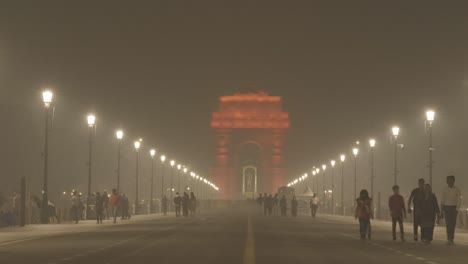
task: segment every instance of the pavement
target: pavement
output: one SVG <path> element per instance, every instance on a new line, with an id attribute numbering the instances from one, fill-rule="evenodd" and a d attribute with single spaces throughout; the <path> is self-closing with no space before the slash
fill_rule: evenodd
<path id="1" fill-rule="evenodd" d="M 79 225 L 55 225 L 27 227 L 23 230 L 11 229 L 6 232 L 1 228 L 0 236 L 3 240 L 5 234 L 11 237 L 0 243 L 0 263 L 42 263 L 46 264 L 77 263 L 133 263 L 224 263 L 262 264 L 291 263 L 355 263 L 404 264 L 409 263 L 420 264 L 467 263 L 468 240 L 465 233 L 457 234 L 457 246 L 446 246 L 443 229 L 436 230 L 436 239 L 432 245 L 426 245 L 408 240 L 404 243 L 391 241 L 390 227 L 387 222 L 373 221 L 373 241 L 360 241 L 358 233 L 358 226 L 355 220 L 347 217 L 320 215 L 315 220 L 308 216 L 282 218 L 278 216 L 264 217 L 256 210 L 239 209 L 225 210 L 219 209 L 205 212 L 193 218 L 187 219 L 156 215 L 136 217 L 129 221 L 114 225 L 108 222 L 103 225 L 92 225 L 89 221 Z M 29 238 L 25 235 L 14 237 L 18 233 L 29 233 Z M 62 230 L 52 232 L 53 228 Z"/>

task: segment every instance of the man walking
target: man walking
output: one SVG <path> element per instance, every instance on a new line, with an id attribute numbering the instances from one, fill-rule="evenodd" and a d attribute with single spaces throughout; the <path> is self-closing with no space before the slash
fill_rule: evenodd
<path id="1" fill-rule="evenodd" d="M 104 200 L 102 196 L 101 196 L 99 192 L 96 193 L 95 202 L 95 208 L 96 214 L 97 224 L 102 224 L 104 216 L 104 210 L 103 206 L 104 204 Z"/>
<path id="2" fill-rule="evenodd" d="M 447 176 L 447 186 L 443 189 L 441 201 L 442 213 L 442 218 L 445 218 L 447 233 L 448 245 L 454 245 L 454 241 L 455 231 L 458 213 L 461 203 L 461 192 L 459 188 L 455 186 L 455 176 L 451 175 L 452 176 Z"/>
<path id="3" fill-rule="evenodd" d="M 174 196 L 173 202 L 175 206 L 175 209 L 176 217 L 179 217 L 181 213 L 181 208 L 182 200 L 178 192 L 177 191 L 175 198 Z"/>
<path id="4" fill-rule="evenodd" d="M 403 218 L 406 218 L 406 210 L 404 201 L 403 196 L 400 195 L 399 191 L 399 187 L 400 186 L 396 185 L 392 188 L 394 194 L 389 198 L 389 208 L 391 213 L 392 221 L 392 229 L 393 241 L 396 241 L 396 226 L 397 222 L 399 224 L 401 241 L 404 241 L 404 235 Z"/>
<path id="5" fill-rule="evenodd" d="M 411 193 L 410 197 L 408 201 L 408 213 L 413 213 L 413 220 L 414 236 L 414 240 L 416 243 L 419 239 L 418 232 L 418 230 L 421 225 L 421 217 L 423 206 L 425 199 L 425 195 L 424 188 L 425 180 L 423 179 L 419 179 L 418 184 L 418 188 L 415 188 Z M 411 203 L 413 203 L 413 209 L 411 209 Z"/>
<path id="6" fill-rule="evenodd" d="M 280 200 L 281 216 L 286 217 L 287 215 L 287 201 L 285 196 L 284 194 Z"/>
<path id="7" fill-rule="evenodd" d="M 115 225 L 116 221 L 119 207 L 120 199 L 120 195 L 118 194 L 116 189 L 113 189 L 112 192 L 112 194 L 110 198 L 110 203 L 112 207 L 112 212 L 114 220 L 113 222 Z M 122 211 L 122 217 L 124 213 Z"/>
<path id="8" fill-rule="evenodd" d="M 314 219 L 316 218 L 316 214 L 318 209 L 318 205 L 319 201 L 317 196 L 318 195 L 314 194 L 310 202 L 310 204 L 311 214 Z"/>
<path id="9" fill-rule="evenodd" d="M 71 213 L 72 217 L 77 225 L 81 214 L 80 211 L 80 207 L 81 201 L 80 201 L 76 191 L 73 191 L 73 194 L 71 200 Z"/>

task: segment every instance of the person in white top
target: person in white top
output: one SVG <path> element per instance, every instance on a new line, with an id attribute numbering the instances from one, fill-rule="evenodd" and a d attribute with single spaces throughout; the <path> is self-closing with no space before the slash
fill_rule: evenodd
<path id="1" fill-rule="evenodd" d="M 319 201 L 316 194 L 314 194 L 310 202 L 310 204 L 311 214 L 313 218 L 316 218 L 317 208 L 318 210 L 318 205 Z"/>
<path id="2" fill-rule="evenodd" d="M 452 176 L 447 176 L 447 187 L 444 188 L 442 193 L 441 202 L 442 214 L 442 218 L 445 218 L 447 233 L 448 245 L 454 245 L 454 241 L 456 224 L 457 219 L 458 211 L 461 205 L 461 196 L 462 198 L 461 192 L 459 188 L 455 186 L 455 176 L 451 175 Z"/>

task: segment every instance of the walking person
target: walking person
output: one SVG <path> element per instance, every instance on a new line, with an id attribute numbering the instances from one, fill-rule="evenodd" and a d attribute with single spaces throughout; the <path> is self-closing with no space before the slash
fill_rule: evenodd
<path id="1" fill-rule="evenodd" d="M 177 191 L 175 198 L 174 196 L 173 201 L 175 208 L 176 217 L 179 217 L 181 213 L 181 209 L 182 199 Z M 185 192 L 184 195 L 185 197 Z"/>
<path id="2" fill-rule="evenodd" d="M 125 194 L 123 194 L 121 198 L 121 203 L 122 215 L 122 219 L 126 220 L 130 220 L 131 216 L 130 211 L 130 203 L 127 195 Z"/>
<path id="3" fill-rule="evenodd" d="M 360 234 L 361 240 L 365 240 L 366 236 L 371 241 L 371 219 L 373 219 L 373 206 L 372 199 L 369 195 L 367 190 L 363 189 L 360 193 L 360 196 L 357 198 L 356 203 L 355 218 L 359 220 L 360 226 Z"/>
<path id="4" fill-rule="evenodd" d="M 422 206 L 422 211 L 420 220 L 421 228 L 421 241 L 426 244 L 430 244 L 432 242 L 433 238 L 434 229 L 436 221 L 438 222 L 440 217 L 440 211 L 436 196 L 437 195 L 433 194 L 431 185 L 425 183 L 424 187 L 425 195 L 424 200 Z"/>
<path id="5" fill-rule="evenodd" d="M 400 231 L 400 238 L 402 242 L 405 241 L 404 236 L 404 232 L 403 219 L 406 219 L 406 212 L 405 203 L 403 198 L 404 197 L 400 195 L 399 187 L 398 185 L 394 185 L 392 189 L 394 194 L 389 198 L 389 207 L 392 219 L 392 229 L 393 241 L 396 241 L 397 237 L 396 236 L 396 227 L 397 223 L 398 223 Z"/>
<path id="6" fill-rule="evenodd" d="M 462 194 L 460 189 L 455 186 L 455 176 L 451 175 L 446 177 L 447 186 L 443 189 L 441 201 L 442 212 L 442 216 L 445 220 L 446 225 L 448 245 L 454 245 L 455 231 L 457 221 L 458 211 L 461 205 L 462 199 L 461 201 Z"/>
<path id="7" fill-rule="evenodd" d="M 196 213 L 197 207 L 197 200 L 193 192 L 191 192 L 190 197 L 190 213 L 192 217 L 194 217 Z"/>
<path id="8" fill-rule="evenodd" d="M 297 217 L 298 201 L 296 197 L 297 196 L 293 196 L 293 198 L 291 202 L 291 213 L 293 217 Z"/>
<path id="9" fill-rule="evenodd" d="M 185 191 L 182 198 L 181 197 L 182 211 L 183 215 L 186 219 L 189 215 L 190 197 Z M 180 214 L 180 207 L 179 209 L 179 216 Z"/>
<path id="10" fill-rule="evenodd" d="M 318 208 L 319 200 L 316 194 L 315 193 L 311 199 L 310 204 L 311 214 L 313 219 L 314 218 L 315 220 Z"/>
<path id="11" fill-rule="evenodd" d="M 279 201 L 278 194 L 275 194 L 273 198 L 273 207 L 274 215 L 279 215 Z"/>
<path id="12" fill-rule="evenodd" d="M 104 191 L 102 196 L 103 202 L 103 215 L 106 220 L 109 220 L 109 196 L 107 192 L 108 191 Z"/>
<path id="13" fill-rule="evenodd" d="M 422 212 L 422 204 L 424 203 L 425 195 L 424 184 L 425 186 L 425 180 L 423 179 L 419 179 L 418 182 L 418 187 L 414 189 L 411 193 L 410 197 L 408 200 L 408 213 L 413 214 L 413 227 L 414 241 L 417 242 L 419 238 L 418 234 L 418 230 L 420 226 L 420 220 Z M 411 204 L 413 204 L 413 208 L 412 210 Z"/>
<path id="14" fill-rule="evenodd" d="M 97 224 L 101 224 L 103 223 L 104 213 L 104 199 L 99 192 L 96 193 L 95 202 L 95 207 Z"/>
<path id="15" fill-rule="evenodd" d="M 266 206 L 267 204 L 267 213 L 270 217 L 271 216 L 273 212 L 274 200 L 272 195 L 270 194 L 267 199 Z"/>
<path id="16" fill-rule="evenodd" d="M 73 194 L 71 198 L 71 213 L 70 211 L 73 220 L 74 220 L 77 225 L 80 218 L 80 201 L 76 191 L 73 191 Z"/>
<path id="17" fill-rule="evenodd" d="M 260 192 L 258 199 L 257 197 L 257 202 L 260 208 L 260 212 L 261 214 L 263 210 L 263 206 L 264 198 Z"/>
<path id="18" fill-rule="evenodd" d="M 168 199 L 166 195 L 164 195 L 161 202 L 162 203 L 161 208 L 162 206 L 162 213 L 165 215 L 167 215 L 168 205 Z"/>
<path id="19" fill-rule="evenodd" d="M 281 216 L 286 217 L 287 215 L 287 201 L 285 196 L 284 194 L 280 200 L 280 206 L 281 212 Z"/>
<path id="20" fill-rule="evenodd" d="M 119 209 L 121 209 L 121 198 L 116 189 L 113 189 L 112 192 L 110 199 L 110 203 L 112 207 L 113 222 L 115 225 L 117 217 Z M 123 211 L 121 210 L 122 211 L 122 215 L 123 215 Z"/>

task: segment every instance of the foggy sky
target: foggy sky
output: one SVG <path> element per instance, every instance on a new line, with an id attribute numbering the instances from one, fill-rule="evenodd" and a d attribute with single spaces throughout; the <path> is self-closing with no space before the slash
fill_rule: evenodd
<path id="1" fill-rule="evenodd" d="M 445 174 L 458 175 L 458 184 L 468 192 L 467 140 L 468 64 L 468 29 L 467 4 L 462 1 L 378 1 L 271 1 L 106 1 L 1 1 L 0 9 L 0 116 L 2 123 L 0 157 L 2 161 L 0 191 L 6 192 L 17 187 L 19 177 L 29 177 L 39 192 L 42 178 L 43 116 L 41 92 L 44 87 L 51 87 L 55 94 L 55 112 L 50 144 L 51 188 L 60 191 L 86 185 L 87 139 L 86 115 L 93 111 L 98 117 L 94 166 L 94 189 L 109 188 L 115 177 L 116 157 L 114 130 L 121 127 L 127 132 L 122 177 L 127 193 L 134 190 L 134 155 L 131 146 L 134 139 L 142 137 L 145 154 L 150 146 L 179 161 L 190 164 L 202 175 L 207 175 L 212 153 L 212 134 L 209 126 L 210 113 L 217 110 L 219 96 L 234 93 L 237 89 L 252 85 L 283 98 L 285 111 L 290 113 L 292 126 L 289 141 L 290 179 L 343 153 L 349 154 L 354 141 L 360 140 L 365 144 L 370 136 L 377 138 L 376 161 L 376 189 L 388 193 L 392 183 L 392 148 L 390 144 L 390 127 L 396 123 L 402 127 L 401 141 L 407 147 L 400 154 L 401 185 L 404 191 L 415 185 L 418 178 L 426 176 L 427 150 L 424 131 L 424 111 L 430 106 L 437 111 L 434 133 L 435 147 L 435 189 L 441 188 Z M 367 150 L 363 149 L 359 161 L 360 187 L 367 187 L 369 171 Z M 142 161 L 141 187 L 148 185 L 149 158 Z M 347 163 L 346 172 L 352 171 L 351 163 Z"/>

